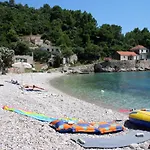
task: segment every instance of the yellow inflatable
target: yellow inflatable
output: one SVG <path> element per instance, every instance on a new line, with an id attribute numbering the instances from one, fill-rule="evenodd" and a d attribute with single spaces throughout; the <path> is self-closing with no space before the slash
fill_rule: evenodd
<path id="1" fill-rule="evenodd" d="M 141 126 L 150 128 L 150 109 L 142 109 L 140 110 L 134 110 L 130 113 L 129 114 L 129 120 L 133 123 Z"/>

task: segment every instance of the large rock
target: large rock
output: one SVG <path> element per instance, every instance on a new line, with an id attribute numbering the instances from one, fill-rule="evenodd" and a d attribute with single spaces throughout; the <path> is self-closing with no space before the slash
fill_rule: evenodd
<path id="1" fill-rule="evenodd" d="M 95 64 L 94 67 L 94 71 L 95 73 L 100 72 L 104 72 L 101 64 L 99 63 L 97 64 Z"/>

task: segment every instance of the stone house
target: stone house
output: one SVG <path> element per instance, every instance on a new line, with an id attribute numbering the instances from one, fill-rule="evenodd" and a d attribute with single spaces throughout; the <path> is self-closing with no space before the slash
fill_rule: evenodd
<path id="1" fill-rule="evenodd" d="M 37 46 L 41 46 L 43 44 L 44 40 L 43 39 L 42 40 L 40 36 L 36 37 L 33 37 L 32 35 L 31 39 L 30 39 L 33 44 Z"/>
<path id="2" fill-rule="evenodd" d="M 41 39 L 41 35 L 31 35 L 27 36 L 22 36 L 21 38 L 23 41 L 31 43 L 37 46 L 41 46 L 44 42 L 44 41 L 45 40 Z"/>
<path id="3" fill-rule="evenodd" d="M 23 36 L 21 37 L 21 41 L 23 41 L 29 44 L 29 48 L 33 50 L 37 49 L 45 42 L 43 41 L 45 40 L 41 39 L 41 35 L 31 35 L 27 36 Z"/>
<path id="4" fill-rule="evenodd" d="M 42 44 L 40 48 L 41 50 L 45 50 L 51 52 L 52 55 L 55 55 L 61 53 L 60 47 L 51 45 L 52 44 L 48 45 L 50 44 L 44 44 L 46 43 Z"/>
<path id="5" fill-rule="evenodd" d="M 40 48 L 40 50 L 44 50 L 50 52 L 51 53 L 51 57 L 50 57 L 48 62 L 50 66 L 53 66 L 55 60 L 55 56 L 58 55 L 62 54 L 61 53 L 60 47 L 56 46 L 53 46 L 50 41 L 48 44 L 47 42 L 43 44 L 42 45 Z"/>

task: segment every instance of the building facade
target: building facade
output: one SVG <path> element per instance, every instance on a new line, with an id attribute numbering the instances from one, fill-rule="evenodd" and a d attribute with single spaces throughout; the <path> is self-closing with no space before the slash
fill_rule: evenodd
<path id="1" fill-rule="evenodd" d="M 137 54 L 135 52 L 123 51 L 117 51 L 115 55 L 114 54 L 114 59 L 121 60 L 137 60 Z"/>
<path id="2" fill-rule="evenodd" d="M 130 49 L 130 51 L 135 52 L 137 55 L 137 60 L 147 60 L 149 57 L 149 49 L 148 49 L 145 47 L 141 45 L 138 45 Z"/>
<path id="3" fill-rule="evenodd" d="M 32 65 L 34 65 L 34 63 L 33 56 L 25 55 L 15 55 L 13 58 L 14 63 L 19 62 L 26 62 Z"/>

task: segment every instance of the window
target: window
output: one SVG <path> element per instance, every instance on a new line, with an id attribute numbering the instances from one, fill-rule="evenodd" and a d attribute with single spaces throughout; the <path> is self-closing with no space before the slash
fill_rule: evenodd
<path id="1" fill-rule="evenodd" d="M 26 60 L 25 58 L 23 62 L 27 62 L 27 58 Z"/>

